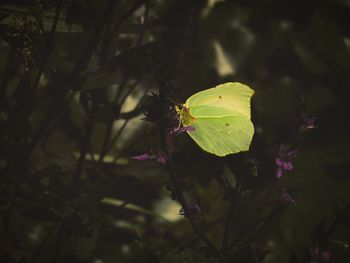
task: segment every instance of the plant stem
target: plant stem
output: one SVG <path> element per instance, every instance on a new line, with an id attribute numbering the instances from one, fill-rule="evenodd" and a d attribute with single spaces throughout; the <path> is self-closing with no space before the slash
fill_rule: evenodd
<path id="1" fill-rule="evenodd" d="M 92 117 L 94 113 L 95 107 L 95 102 L 92 103 L 92 109 L 91 107 L 90 113 L 86 122 L 86 131 L 84 139 L 82 143 L 80 154 L 78 161 L 77 166 L 72 182 L 71 187 L 73 193 L 76 190 L 79 183 L 81 173 L 83 169 L 83 167 L 85 160 L 86 155 L 89 149 L 90 141 L 94 125 L 94 123 Z"/>
<path id="2" fill-rule="evenodd" d="M 207 246 L 215 256 L 220 257 L 221 257 L 221 253 L 219 251 L 208 238 L 204 233 L 200 226 L 197 223 L 190 209 L 187 201 L 183 193 L 177 178 L 170 154 L 166 150 L 167 167 L 169 172 L 172 185 L 173 185 L 176 196 L 179 201 L 185 212 L 186 217 L 188 218 L 191 224 L 194 231 L 203 243 L 207 245 Z M 164 140 L 166 136 L 162 135 L 162 140 Z"/>
<path id="3" fill-rule="evenodd" d="M 33 97 L 38 87 L 40 78 L 43 72 L 50 55 L 50 53 L 52 46 L 54 34 L 55 34 L 58 22 L 62 7 L 63 1 L 64 0 L 59 0 L 57 4 L 53 23 L 52 24 L 50 32 L 47 39 L 43 53 L 43 58 L 34 81 L 32 91 L 32 95 Z"/>
<path id="4" fill-rule="evenodd" d="M 231 195 L 229 207 L 227 214 L 225 226 L 222 245 L 222 250 L 224 254 L 226 253 L 228 245 L 229 238 L 229 234 L 231 229 L 231 221 L 234 207 L 236 203 L 236 195 L 234 191 L 232 189 L 231 191 Z"/>

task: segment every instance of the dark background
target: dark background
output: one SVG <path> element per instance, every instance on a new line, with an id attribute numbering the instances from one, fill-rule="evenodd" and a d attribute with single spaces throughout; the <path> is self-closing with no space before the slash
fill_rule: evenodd
<path id="1" fill-rule="evenodd" d="M 349 129 L 350 19 L 350 4 L 347 0 L 185 1 L 156 0 L 108 1 L 0 1 L 0 262 L 225 262 L 348 262 L 350 253 Z M 163 118 L 170 117 L 162 102 L 183 102 L 192 94 L 228 81 L 243 82 L 256 91 L 252 101 L 252 119 L 256 130 L 250 152 L 220 158 L 202 152 L 186 134 L 176 135 L 172 157 L 178 185 L 192 207 L 197 204 L 201 211 L 194 210 L 194 227 L 179 212 L 181 207 L 169 177 L 170 168 L 153 160 L 137 161 L 129 158 L 146 152 L 157 154 L 161 146 L 159 133 L 164 132 Z M 299 151 L 293 161 L 294 169 L 277 180 L 275 159 L 281 143 Z M 303 120 L 314 117 L 316 121 L 314 129 L 302 130 Z M 219 251 L 219 256 L 194 229 L 198 227 Z M 282 202 L 281 193 L 288 191 L 297 204 Z M 331 255 L 329 261 L 324 253 Z"/>

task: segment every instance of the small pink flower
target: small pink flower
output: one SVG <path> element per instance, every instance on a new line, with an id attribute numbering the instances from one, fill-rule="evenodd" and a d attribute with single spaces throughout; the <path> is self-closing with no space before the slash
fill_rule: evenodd
<path id="1" fill-rule="evenodd" d="M 316 119 L 315 117 L 311 117 L 307 118 L 305 116 L 304 123 L 301 125 L 300 130 L 303 132 L 305 132 L 318 127 L 315 125 Z"/>
<path id="2" fill-rule="evenodd" d="M 183 127 L 178 127 L 171 130 L 170 132 L 171 136 L 173 134 L 177 135 L 186 131 L 190 132 L 195 130 L 195 128 L 191 126 L 181 126 Z"/>
<path id="3" fill-rule="evenodd" d="M 331 257 L 331 253 L 330 252 L 326 250 L 327 251 L 323 251 L 321 254 L 321 260 L 324 261 L 328 261 Z"/>
<path id="4" fill-rule="evenodd" d="M 312 260 L 319 262 L 328 262 L 331 257 L 331 252 L 327 250 L 323 250 L 321 253 L 320 250 L 317 246 L 316 248 L 312 249 L 311 248 L 311 252 Z"/>
<path id="5" fill-rule="evenodd" d="M 285 171 L 289 171 L 293 169 L 294 167 L 291 161 L 297 154 L 297 150 L 288 150 L 290 149 L 286 146 L 285 145 L 281 145 L 279 151 L 278 156 L 275 160 L 275 162 L 277 166 L 276 172 L 276 176 L 279 178 L 283 176 Z"/>
<path id="6" fill-rule="evenodd" d="M 165 164 L 166 164 L 166 158 L 164 153 L 160 151 L 159 151 L 155 154 L 151 154 L 145 153 L 135 156 L 134 156 L 130 158 L 136 160 L 141 161 L 153 159 L 156 159 L 158 163 Z"/>
<path id="7" fill-rule="evenodd" d="M 135 156 L 131 157 L 132 159 L 141 161 L 151 159 L 151 156 L 149 154 L 145 153 L 143 154 L 142 154 Z"/>
<path id="8" fill-rule="evenodd" d="M 156 157 L 157 162 L 158 162 L 164 165 L 166 164 L 166 159 L 164 154 L 162 153 L 158 153 Z"/>
<path id="9" fill-rule="evenodd" d="M 287 204 L 294 204 L 295 206 L 296 202 L 287 191 L 286 189 L 282 189 L 281 199 L 282 203 Z"/>

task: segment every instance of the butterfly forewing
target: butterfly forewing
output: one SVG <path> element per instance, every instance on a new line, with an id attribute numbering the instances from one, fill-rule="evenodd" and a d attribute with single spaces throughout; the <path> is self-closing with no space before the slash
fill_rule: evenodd
<path id="1" fill-rule="evenodd" d="M 223 84 L 217 86 L 217 87 L 205 90 L 197 93 L 191 96 L 186 102 L 186 106 L 190 111 L 191 115 L 198 118 L 211 116 L 216 117 L 241 114 L 246 117 L 250 119 L 250 102 L 251 96 L 255 93 L 252 89 L 245 85 L 237 82 L 231 82 Z"/>

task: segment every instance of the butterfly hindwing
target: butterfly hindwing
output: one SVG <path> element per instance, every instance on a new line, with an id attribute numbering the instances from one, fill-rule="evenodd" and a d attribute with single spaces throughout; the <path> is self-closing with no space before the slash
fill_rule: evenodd
<path id="1" fill-rule="evenodd" d="M 224 156 L 226 155 L 249 150 L 249 146 L 254 132 L 254 128 L 250 120 L 240 116 L 230 116 L 226 117 L 209 119 L 211 118 L 202 118 L 196 119 L 191 125 L 196 129 L 192 131 L 187 132 L 195 142 L 205 151 L 220 156 Z"/>

